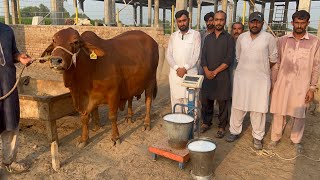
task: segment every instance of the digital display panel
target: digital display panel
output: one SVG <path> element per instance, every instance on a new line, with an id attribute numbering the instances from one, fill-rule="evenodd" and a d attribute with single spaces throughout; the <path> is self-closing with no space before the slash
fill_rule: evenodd
<path id="1" fill-rule="evenodd" d="M 185 78 L 186 81 L 190 81 L 197 82 L 199 79 L 199 77 L 195 77 L 187 76 Z"/>

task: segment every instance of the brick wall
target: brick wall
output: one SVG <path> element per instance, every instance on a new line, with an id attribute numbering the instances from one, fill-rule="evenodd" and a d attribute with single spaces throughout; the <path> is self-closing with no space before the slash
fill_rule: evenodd
<path id="1" fill-rule="evenodd" d="M 77 30 L 78 30 L 80 34 L 86 31 L 92 31 L 102 38 L 106 39 L 111 38 L 122 33 L 126 31 L 133 30 L 140 30 L 145 32 L 155 39 L 158 43 L 160 47 L 166 47 L 169 37 L 170 36 L 164 35 L 162 28 L 138 27 L 115 27 L 93 26 L 50 26 L 40 25 L 36 26 L 30 25 L 10 25 L 14 31 L 18 48 L 22 52 L 26 52 L 33 57 L 39 57 L 48 45 L 52 42 L 52 38 L 55 33 L 60 30 L 65 28 L 72 27 Z"/>

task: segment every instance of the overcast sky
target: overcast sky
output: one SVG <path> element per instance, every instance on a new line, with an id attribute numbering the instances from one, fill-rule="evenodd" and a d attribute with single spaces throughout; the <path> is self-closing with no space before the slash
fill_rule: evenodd
<path id="1" fill-rule="evenodd" d="M 91 0 L 86 0 L 84 4 L 85 8 L 84 13 L 88 15 L 92 19 L 102 19 L 104 16 L 104 2 L 97 1 Z M 320 17 L 320 2 L 313 1 L 311 4 L 311 20 L 310 18 L 311 24 L 309 25 L 315 28 L 318 28 L 318 24 Z M 127 6 L 120 14 L 120 20 L 125 24 L 133 24 L 134 20 L 133 19 L 133 10 L 132 6 Z M 50 9 L 50 0 L 20 0 L 21 7 L 32 6 L 37 6 L 41 3 L 45 5 Z M 73 6 L 73 0 L 68 0 L 64 3 L 64 7 L 70 12 L 70 15 L 75 12 Z M 290 2 L 289 6 L 288 19 L 290 23 L 291 17 L 295 10 L 296 2 Z M 207 7 L 203 7 L 201 15 L 202 26 L 204 25 L 203 16 L 208 12 L 213 11 L 213 6 L 209 6 Z M 237 16 L 242 16 L 243 7 L 244 1 L 239 0 L 237 11 Z M 143 18 L 144 16 L 143 23 L 146 24 L 147 22 L 147 8 L 143 8 Z M 269 5 L 267 2 L 265 12 L 265 20 L 268 20 L 269 10 Z M 196 13 L 197 9 L 194 9 L 193 17 L 194 17 L 193 25 L 197 24 L 195 20 L 196 18 Z M 171 16 L 170 11 L 167 11 L 166 16 L 170 22 Z M 0 15 L 3 15 L 3 2 L 0 5 Z M 120 4 L 116 4 L 118 9 L 122 9 L 124 6 Z M 162 10 L 160 10 L 160 19 L 162 19 Z M 257 9 L 261 9 L 261 5 L 257 5 Z M 249 7 L 247 3 L 247 13 L 248 15 Z M 139 7 L 138 9 L 138 23 L 139 21 Z M 285 4 L 283 3 L 275 3 L 278 4 Z M 221 6 L 218 7 L 221 9 Z"/>

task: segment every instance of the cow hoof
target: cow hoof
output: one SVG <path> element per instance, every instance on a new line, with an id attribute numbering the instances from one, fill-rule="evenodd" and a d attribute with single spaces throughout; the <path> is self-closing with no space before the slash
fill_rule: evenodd
<path id="1" fill-rule="evenodd" d="M 120 139 L 116 139 L 118 140 L 113 140 L 113 145 L 116 146 L 121 144 L 121 143 Z"/>
<path id="2" fill-rule="evenodd" d="M 80 140 L 77 144 L 77 147 L 81 149 L 85 147 L 87 144 L 86 142 L 80 142 Z"/>
<path id="3" fill-rule="evenodd" d="M 120 139 L 116 140 L 116 145 L 120 145 L 121 143 Z"/>
<path id="4" fill-rule="evenodd" d="M 127 123 L 130 123 L 128 122 L 133 123 L 134 123 L 134 122 L 131 117 L 127 117 L 125 118 Z"/>
<path id="5" fill-rule="evenodd" d="M 100 130 L 102 128 L 100 126 L 96 126 L 91 130 L 95 132 L 96 132 Z"/>
<path id="6" fill-rule="evenodd" d="M 150 131 L 151 130 L 150 125 L 144 125 L 142 131 L 147 131 L 145 130 Z"/>

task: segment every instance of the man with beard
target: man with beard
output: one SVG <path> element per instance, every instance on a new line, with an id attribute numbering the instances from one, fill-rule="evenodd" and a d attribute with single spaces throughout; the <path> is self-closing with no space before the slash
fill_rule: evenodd
<path id="1" fill-rule="evenodd" d="M 231 34 L 235 41 L 237 41 L 238 38 L 240 34 L 242 34 L 244 30 L 244 28 L 243 24 L 239 22 L 234 22 L 232 26 L 232 30 Z M 231 68 L 229 68 L 230 72 L 231 80 L 231 84 L 233 88 L 233 82 L 234 72 L 237 66 L 237 61 L 235 57 L 234 60 L 233 60 Z"/>
<path id="2" fill-rule="evenodd" d="M 252 126 L 253 145 L 255 149 L 262 150 L 262 141 L 265 131 L 266 114 L 268 110 L 268 106 L 271 83 L 270 77 L 271 73 L 270 67 L 277 62 L 277 52 L 276 39 L 269 33 L 261 31 L 264 21 L 263 13 L 257 12 L 252 12 L 249 17 L 249 27 L 250 31 L 242 34 L 238 37 L 236 47 L 236 56 L 238 61 L 238 65 L 235 72 L 233 90 L 232 108 L 230 122 L 230 135 L 225 139 L 229 142 L 235 141 L 239 136 L 242 130 L 242 126 L 243 120 L 247 112 L 250 112 L 250 118 Z"/>
<path id="3" fill-rule="evenodd" d="M 207 36 L 208 35 L 214 32 L 214 12 L 210 12 L 208 13 L 204 16 L 204 20 L 206 24 L 207 29 L 201 33 L 201 47 L 203 47 L 204 41 Z M 199 60 L 199 64 L 198 66 L 199 70 L 199 74 L 204 75 L 204 73 Z"/>
<path id="4" fill-rule="evenodd" d="M 278 42 L 279 60 L 273 69 L 273 76 L 272 80 L 274 85 L 270 110 L 273 115 L 273 119 L 271 135 L 271 141 L 268 148 L 272 149 L 275 148 L 282 136 L 283 130 L 286 124 L 286 116 L 290 116 L 293 121 L 290 138 L 296 149 L 297 153 L 301 153 L 302 147 L 300 143 L 303 136 L 305 125 L 305 114 L 307 105 L 313 100 L 316 89 L 320 68 L 320 40 L 315 36 L 307 32 L 306 29 L 310 22 L 310 15 L 305 9 L 294 13 L 292 17 L 293 33 L 281 37 Z"/>
<path id="5" fill-rule="evenodd" d="M 244 26 L 243 24 L 239 22 L 235 22 L 234 24 L 233 22 L 232 29 L 232 34 L 231 34 L 236 41 L 241 33 L 242 34 L 244 30 Z"/>
<path id="6" fill-rule="evenodd" d="M 227 126 L 229 118 L 228 114 L 228 102 L 231 97 L 230 81 L 230 77 L 228 68 L 232 62 L 234 55 L 234 40 L 231 35 L 224 30 L 224 28 L 226 21 L 226 13 L 222 11 L 217 11 L 214 16 L 214 21 L 215 31 L 207 36 L 204 42 L 202 51 L 201 64 L 204 70 L 205 78 L 202 85 L 201 94 L 201 98 L 203 123 L 201 127 L 201 131 L 202 133 L 206 131 L 211 128 L 212 123 L 214 99 L 218 102 L 219 106 L 219 113 L 218 118 L 219 120 L 218 131 L 216 135 L 217 138 L 223 138 L 226 132 L 225 127 Z"/>
<path id="7" fill-rule="evenodd" d="M 186 74 L 192 74 L 194 75 L 198 73 L 197 63 L 200 57 L 201 41 L 201 37 L 199 32 L 189 29 L 189 15 L 188 11 L 184 10 L 179 10 L 175 15 L 176 20 L 179 30 L 173 33 L 170 38 L 167 51 L 167 60 L 170 67 L 169 78 L 171 101 L 172 109 L 176 103 L 187 104 L 187 94 L 186 87 L 181 86 L 183 76 Z M 176 110 L 181 113 L 182 109 L 180 108 Z"/>
<path id="8" fill-rule="evenodd" d="M 231 34 L 236 42 L 240 34 L 242 34 L 244 30 L 244 28 L 243 24 L 239 22 L 236 22 L 232 24 L 232 30 Z M 233 82 L 235 70 L 237 66 L 238 63 L 235 56 L 232 62 L 231 67 L 229 69 L 230 74 L 231 90 L 233 90 Z M 231 97 L 231 100 L 229 102 L 228 108 L 229 118 L 231 114 L 232 99 Z M 232 95 L 232 92 L 231 93 Z"/>
<path id="9" fill-rule="evenodd" d="M 203 46 L 205 38 L 206 38 L 206 36 L 214 32 L 214 12 L 210 12 L 208 13 L 204 16 L 204 20 L 206 24 L 207 29 L 205 29 L 207 30 L 201 33 L 202 46 Z"/>

